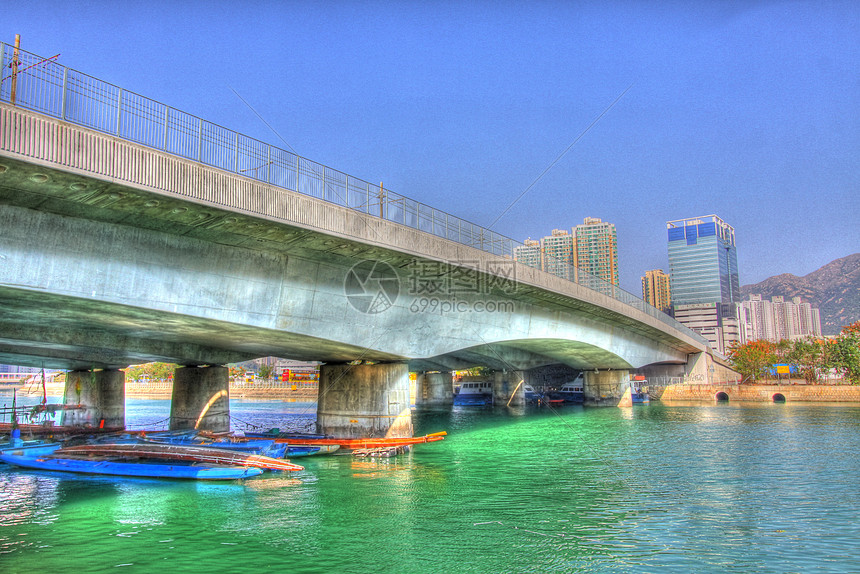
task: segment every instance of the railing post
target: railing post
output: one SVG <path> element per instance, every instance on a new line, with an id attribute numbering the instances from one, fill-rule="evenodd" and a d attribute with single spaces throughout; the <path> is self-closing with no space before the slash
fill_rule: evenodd
<path id="1" fill-rule="evenodd" d="M 201 118 L 199 119 L 198 140 L 198 148 L 197 161 L 202 163 L 203 134 L 203 124 L 204 120 Z"/>
<path id="2" fill-rule="evenodd" d="M 167 151 L 168 134 L 169 116 L 169 107 L 165 106 L 164 129 L 163 145 L 161 149 L 164 151 Z"/>
<path id="3" fill-rule="evenodd" d="M 4 60 L 5 56 L 5 43 L 0 42 L 0 69 L 5 70 Z M 2 98 L 2 85 L 4 74 L 0 72 L 0 98 Z"/>
<path id="4" fill-rule="evenodd" d="M 269 145 L 267 147 L 267 169 L 266 184 L 271 183 L 271 179 L 272 155 L 271 150 L 273 146 Z"/>
<path id="5" fill-rule="evenodd" d="M 122 88 L 119 88 L 117 100 L 117 111 L 116 132 L 116 136 L 120 136 L 121 123 L 122 101 L 122 95 L 123 91 Z"/>
<path id="6" fill-rule="evenodd" d="M 68 80 L 69 68 L 64 66 L 63 84 L 62 89 L 61 113 L 60 118 L 64 121 L 66 118 L 66 110 L 68 87 Z"/>
<path id="7" fill-rule="evenodd" d="M 233 132 L 235 135 L 235 155 L 234 172 L 239 173 L 239 132 Z"/>

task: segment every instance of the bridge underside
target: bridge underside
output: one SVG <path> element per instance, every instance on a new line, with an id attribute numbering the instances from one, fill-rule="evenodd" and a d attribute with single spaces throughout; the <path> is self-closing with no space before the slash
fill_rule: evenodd
<path id="1" fill-rule="evenodd" d="M 478 345 L 432 357 L 409 357 L 308 336 L 213 320 L 36 291 L 0 287 L 0 334 L 0 363 L 74 370 L 123 368 L 132 364 L 159 361 L 188 365 L 217 365 L 244 361 L 265 356 L 280 356 L 301 360 L 343 363 L 358 360 L 370 362 L 408 362 L 411 371 L 455 370 L 484 365 L 495 370 L 521 370 L 561 363 L 575 369 L 611 368 L 624 369 L 637 366 L 603 349 L 583 342 L 558 339 L 539 339 L 508 341 Z"/>

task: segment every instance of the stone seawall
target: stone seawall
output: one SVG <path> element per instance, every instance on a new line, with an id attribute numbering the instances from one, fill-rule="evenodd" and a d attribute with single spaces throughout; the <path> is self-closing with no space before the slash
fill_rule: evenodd
<path id="1" fill-rule="evenodd" d="M 668 403 L 675 401 L 713 401 L 720 400 L 754 402 L 855 402 L 860 403 L 860 385 L 818 385 L 796 384 L 771 385 L 753 384 L 679 384 L 666 387 L 659 400 Z"/>

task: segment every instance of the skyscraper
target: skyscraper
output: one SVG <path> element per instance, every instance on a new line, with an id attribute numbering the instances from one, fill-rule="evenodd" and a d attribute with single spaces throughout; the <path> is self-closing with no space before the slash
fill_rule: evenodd
<path id="1" fill-rule="evenodd" d="M 573 264 L 579 270 L 613 285 L 619 285 L 618 269 L 617 236 L 614 224 L 605 222 L 598 218 L 586 217 L 583 224 L 576 226 L 573 230 L 575 241 L 575 246 Z M 589 285 L 587 279 L 579 278 L 576 281 L 599 291 L 599 285 Z"/>
<path id="2" fill-rule="evenodd" d="M 740 301 L 740 292 L 734 229 L 714 214 L 695 218 L 667 222 L 668 234 L 668 253 L 670 272 L 670 282 L 673 304 L 678 305 L 709 303 L 735 303 Z"/>
<path id="3" fill-rule="evenodd" d="M 698 332 L 709 341 L 713 349 L 720 353 L 726 353 L 733 343 L 744 343 L 744 334 L 739 320 L 740 294 L 734 229 L 714 214 L 698 217 L 667 222 L 668 236 L 668 253 L 670 272 L 670 285 L 674 315 L 677 320 Z"/>
<path id="4" fill-rule="evenodd" d="M 671 306 L 671 294 L 669 276 L 660 269 L 646 271 L 645 276 L 641 278 L 642 282 L 642 287 L 643 299 L 652 306 L 664 311 L 668 311 Z"/>
<path id="5" fill-rule="evenodd" d="M 618 286 L 617 241 L 614 224 L 602 222 L 599 218 L 585 218 L 584 223 L 573 228 L 573 234 L 563 229 L 553 229 L 551 235 L 543 237 L 540 242 L 530 239 L 514 249 L 514 257 L 517 261 L 578 283 L 595 290 L 606 292 L 608 284 Z"/>
<path id="6" fill-rule="evenodd" d="M 747 322 L 746 328 L 750 340 L 756 340 L 765 339 L 776 342 L 782 339 L 796 339 L 813 336 L 821 337 L 820 313 L 818 308 L 813 308 L 810 303 L 802 301 L 800 297 L 793 297 L 790 302 L 784 300 L 783 296 L 773 296 L 770 301 L 765 300 L 758 294 L 750 294 L 749 299 L 741 304 L 746 313 L 744 317 Z"/>

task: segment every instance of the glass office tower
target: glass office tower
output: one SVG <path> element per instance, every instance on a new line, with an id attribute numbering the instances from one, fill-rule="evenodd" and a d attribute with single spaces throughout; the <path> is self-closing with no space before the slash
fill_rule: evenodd
<path id="1" fill-rule="evenodd" d="M 740 302 L 740 292 L 734 229 L 714 214 L 695 218 L 667 222 L 668 234 L 668 254 L 670 270 L 670 285 L 673 305 L 681 305 L 711 303 L 731 303 Z"/>

